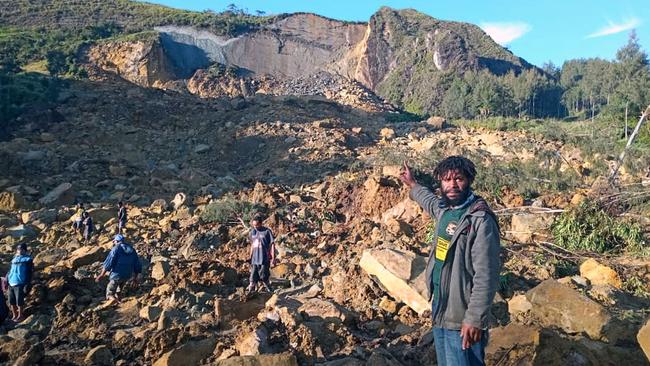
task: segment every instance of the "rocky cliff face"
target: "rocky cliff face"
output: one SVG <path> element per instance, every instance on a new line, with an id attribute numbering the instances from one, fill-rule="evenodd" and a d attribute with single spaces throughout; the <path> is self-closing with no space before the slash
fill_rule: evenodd
<path id="1" fill-rule="evenodd" d="M 532 66 L 498 45 L 476 26 L 462 23 L 441 21 L 412 10 L 399 11 L 383 7 L 366 24 L 341 22 L 310 14 L 296 14 L 287 16 L 261 29 L 230 38 L 189 27 L 167 26 L 155 27 L 160 37 L 153 42 L 117 42 L 92 47 L 89 60 L 106 71 L 111 71 L 139 85 L 165 87 L 174 79 L 192 79 L 190 91 L 204 96 L 217 95 L 246 95 L 248 90 L 259 89 L 246 87 L 252 81 L 242 79 L 248 77 L 262 78 L 267 77 L 288 82 L 295 79 L 328 75 L 347 78 L 395 104 L 403 104 L 409 100 L 409 96 L 436 92 L 435 75 L 444 72 L 462 73 L 468 70 L 487 69 L 496 74 L 521 71 Z M 230 80 L 223 85 L 201 75 L 193 77 L 197 71 L 216 63 L 237 68 L 239 80 Z M 201 86 L 202 79 L 209 83 Z"/>
<path id="2" fill-rule="evenodd" d="M 178 79 L 178 70 L 162 46 L 160 39 L 142 41 L 125 41 L 99 44 L 90 48 L 87 55 L 89 62 L 103 70 L 114 73 L 129 81 L 141 86 L 156 87 L 168 81 Z"/>

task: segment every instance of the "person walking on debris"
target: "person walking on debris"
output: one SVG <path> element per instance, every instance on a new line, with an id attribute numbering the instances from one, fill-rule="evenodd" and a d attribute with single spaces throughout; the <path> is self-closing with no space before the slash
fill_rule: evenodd
<path id="1" fill-rule="evenodd" d="M 118 204 L 118 231 L 117 229 L 118 234 L 122 234 L 122 230 L 125 228 L 127 220 L 127 211 L 126 207 L 122 201 L 119 201 Z"/>
<path id="2" fill-rule="evenodd" d="M 84 211 L 82 215 L 83 238 L 85 243 L 87 244 L 89 241 L 93 231 L 94 231 L 94 224 L 91 216 L 90 216 L 88 212 Z"/>
<path id="3" fill-rule="evenodd" d="M 16 256 L 12 259 L 10 269 L 6 277 L 6 280 L 9 286 L 8 291 L 9 302 L 12 315 L 12 321 L 18 323 L 25 319 L 23 310 L 25 302 L 25 297 L 30 291 L 33 272 L 33 260 L 27 251 L 27 246 L 24 242 L 16 246 Z"/>
<path id="4" fill-rule="evenodd" d="M 120 301 L 119 294 L 128 280 L 132 278 L 137 284 L 138 278 L 142 271 L 142 265 L 136 251 L 131 244 L 127 243 L 121 234 L 117 234 L 113 241 L 114 245 L 107 257 L 103 263 L 103 267 L 101 273 L 95 279 L 98 283 L 105 275 L 109 274 L 109 282 L 106 288 L 106 297 L 107 301 L 105 306 L 109 306 Z"/>
<path id="5" fill-rule="evenodd" d="M 80 232 L 81 232 L 82 226 L 83 216 L 85 212 L 85 211 L 84 207 L 82 203 L 77 204 L 77 210 L 74 217 L 73 225 L 72 225 L 74 230 Z"/>
<path id="6" fill-rule="evenodd" d="M 498 221 L 485 200 L 473 193 L 471 187 L 476 175 L 475 165 L 468 159 L 460 156 L 451 156 L 441 161 L 434 170 L 434 178 L 440 183 L 441 197 L 437 197 L 432 191 L 416 182 L 406 161 L 400 176 L 401 181 L 410 188 L 410 198 L 416 201 L 436 222 L 433 244 L 426 268 L 426 280 L 429 297 L 432 302 L 432 321 L 434 341 L 438 365 L 458 366 L 471 365 L 484 365 L 485 348 L 488 341 L 488 313 L 499 283 L 500 261 L 499 257 L 500 243 Z"/>
<path id="7" fill-rule="evenodd" d="M 252 227 L 249 236 L 251 244 L 250 254 L 251 266 L 250 283 L 247 289 L 249 293 L 257 290 L 258 282 L 261 282 L 266 291 L 273 292 L 269 283 L 270 271 L 270 266 L 275 265 L 275 247 L 274 238 L 272 232 L 269 228 L 263 226 L 263 220 L 261 216 L 256 216 L 251 222 Z"/>

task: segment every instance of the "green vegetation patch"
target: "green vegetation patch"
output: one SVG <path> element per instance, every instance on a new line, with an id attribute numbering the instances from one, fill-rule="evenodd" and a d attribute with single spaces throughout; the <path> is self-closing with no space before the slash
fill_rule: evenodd
<path id="1" fill-rule="evenodd" d="M 637 224 L 625 219 L 612 216 L 597 204 L 585 202 L 580 205 L 563 212 L 554 222 L 552 230 L 555 239 L 555 243 L 569 250 L 588 251 L 600 253 L 617 252 L 641 252 L 646 245 L 644 240 L 641 227 Z"/>

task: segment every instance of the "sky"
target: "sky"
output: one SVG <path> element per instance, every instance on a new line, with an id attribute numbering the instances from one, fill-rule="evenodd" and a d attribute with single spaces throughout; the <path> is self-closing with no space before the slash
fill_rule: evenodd
<path id="1" fill-rule="evenodd" d="M 647 53 L 650 49 L 650 0 L 644 0 L 497 0 L 385 0 L 381 1 L 363 0 L 232 0 L 226 1 L 204 0 L 148 0 L 152 2 L 176 8 L 200 11 L 207 10 L 224 11 L 230 3 L 253 14 L 259 10 L 269 15 L 298 12 L 309 12 L 335 19 L 366 22 L 382 5 L 397 9 L 412 8 L 438 19 L 468 22 L 478 25 L 498 43 L 507 47 L 516 55 L 538 66 L 550 61 L 560 67 L 565 60 L 597 57 L 611 60 L 615 58 L 616 51 L 626 44 L 631 30 L 636 30 L 641 46 Z"/>

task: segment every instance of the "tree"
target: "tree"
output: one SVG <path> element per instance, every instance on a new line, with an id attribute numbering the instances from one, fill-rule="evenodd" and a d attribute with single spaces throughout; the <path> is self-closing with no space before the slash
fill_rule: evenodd
<path id="1" fill-rule="evenodd" d="M 470 93 L 469 85 L 460 77 L 456 77 L 452 82 L 450 87 L 445 94 L 441 104 L 441 108 L 446 118 L 465 118 L 469 117 L 468 106 L 468 100 Z"/>
<path id="2" fill-rule="evenodd" d="M 630 34 L 626 45 L 619 49 L 616 56 L 617 62 L 617 71 L 620 81 L 616 90 L 617 97 L 624 104 L 625 118 L 625 132 L 627 137 L 628 121 L 628 116 L 631 112 L 635 114 L 640 112 L 647 102 L 647 89 L 650 85 L 650 73 L 648 56 L 641 48 L 635 31 L 633 30 Z"/>
<path id="3" fill-rule="evenodd" d="M 49 51 L 46 55 L 47 64 L 47 68 L 48 72 L 52 75 L 60 75 L 64 73 L 68 70 L 66 59 L 66 55 L 63 52 L 55 50 L 56 51 Z"/>

